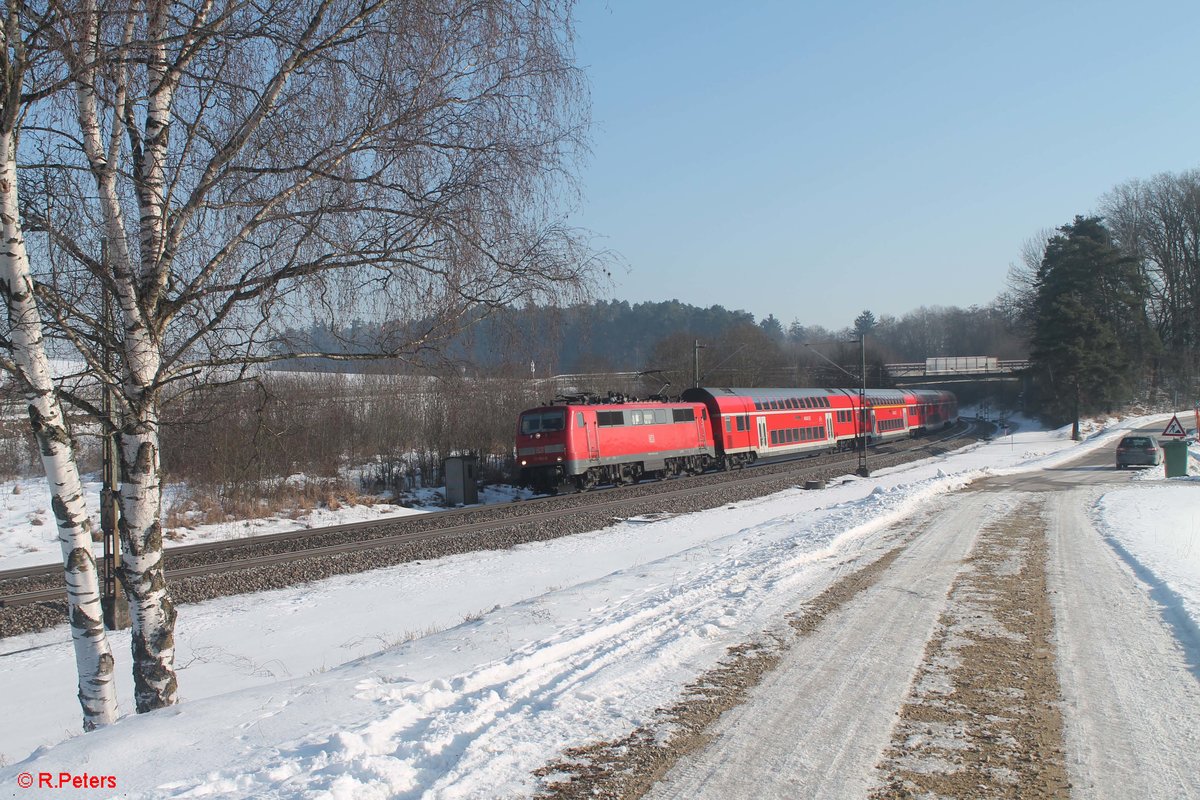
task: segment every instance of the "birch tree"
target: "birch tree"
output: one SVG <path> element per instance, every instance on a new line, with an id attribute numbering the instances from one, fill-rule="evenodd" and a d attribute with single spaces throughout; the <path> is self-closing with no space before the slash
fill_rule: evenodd
<path id="1" fill-rule="evenodd" d="M 85 731 L 116 721 L 117 705 L 113 680 L 114 658 L 103 627 L 97 566 L 92 551 L 92 522 L 86 509 L 73 443 L 53 380 L 44 342 L 42 320 L 23 229 L 18 190 L 17 148 L 21 121 L 28 106 L 55 89 L 53 77 L 29 94 L 23 93 L 26 74 L 36 71 L 36 33 L 27 35 L 22 25 L 22 3 L 6 0 L 0 34 L 0 158 L 0 224 L 4 250 L 0 251 L 0 292 L 6 304 L 6 326 L 0 332 L 0 366 L 13 377 L 27 403 L 32 429 L 37 441 L 47 479 L 64 562 L 68 610 L 78 674 L 78 695 L 82 708 Z"/>
<path id="2" fill-rule="evenodd" d="M 159 415 L 163 401 L 188 382 L 237 381 L 254 365 L 277 359 L 331 355 L 338 358 L 417 357 L 487 309 L 529 302 L 555 302 L 583 296 L 603 266 L 562 214 L 586 127 L 581 79 L 572 62 L 571 2 L 508 2 L 504 0 L 269 0 L 251 5 L 235 0 L 73 0 L 54 33 L 72 77 L 73 101 L 42 120 L 43 176 L 72 202 L 27 211 L 82 273 L 46 275 L 41 293 L 61 334 L 120 395 L 113 424 L 120 431 L 122 576 L 131 606 L 136 701 L 139 712 L 175 703 L 174 611 L 162 569 Z M 371 346 L 331 354 L 279 337 L 281 328 L 324 319 L 331 328 L 345 310 L 382 323 Z M 118 319 L 110 326 L 94 310 L 94 297 L 111 295 Z M 108 369 L 99 351 L 107 344 L 119 351 L 119 369 Z"/>

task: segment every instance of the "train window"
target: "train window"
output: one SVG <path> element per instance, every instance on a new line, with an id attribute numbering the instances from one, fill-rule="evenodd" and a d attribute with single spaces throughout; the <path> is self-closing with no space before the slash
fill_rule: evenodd
<path id="1" fill-rule="evenodd" d="M 526 414 L 521 417 L 520 431 L 524 435 L 531 435 L 535 433 L 564 430 L 565 422 L 565 412 L 561 410 L 541 412 Z"/>
<path id="2" fill-rule="evenodd" d="M 695 418 L 694 410 L 690 408 L 685 409 L 673 409 L 672 412 L 673 421 L 677 423 L 682 422 L 694 422 Z"/>
<path id="3" fill-rule="evenodd" d="M 667 409 L 657 409 L 653 411 L 655 424 L 666 424 L 672 422 L 672 417 L 671 410 Z"/>
<path id="4" fill-rule="evenodd" d="M 778 444 L 778 435 L 777 431 L 770 431 L 770 444 L 774 445 Z"/>
<path id="5" fill-rule="evenodd" d="M 742 416 L 738 416 L 736 419 L 736 423 L 737 431 L 741 432 L 745 430 L 745 418 Z"/>
<path id="6" fill-rule="evenodd" d="M 763 410 L 763 405 L 761 401 L 756 400 L 755 402 L 754 400 L 755 409 L 760 411 Z"/>
<path id="7" fill-rule="evenodd" d="M 725 429 L 726 433 L 732 433 L 732 419 L 729 417 L 725 417 Z"/>
<path id="8" fill-rule="evenodd" d="M 635 410 L 630 412 L 630 425 L 637 425 L 642 424 L 642 412 L 639 410 Z"/>
<path id="9" fill-rule="evenodd" d="M 579 428 L 585 427 L 584 415 L 583 412 L 576 412 L 575 416 L 576 420 L 576 426 Z"/>
<path id="10" fill-rule="evenodd" d="M 598 426 L 619 426 L 624 424 L 624 412 L 620 411 L 599 411 L 597 414 L 597 422 Z"/>

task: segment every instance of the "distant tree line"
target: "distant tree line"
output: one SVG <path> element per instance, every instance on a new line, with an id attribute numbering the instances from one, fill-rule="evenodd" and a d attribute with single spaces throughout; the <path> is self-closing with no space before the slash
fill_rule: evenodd
<path id="1" fill-rule="evenodd" d="M 875 380 L 887 382 L 877 367 L 885 363 L 922 361 L 929 356 L 994 355 L 1004 358 L 1025 358 L 1028 348 L 1009 312 L 999 303 L 984 307 L 923 307 L 898 317 L 865 312 L 842 328 L 833 330 L 795 320 L 787 328 L 772 314 L 757 322 L 753 314 L 716 305 L 705 308 L 674 301 L 637 303 L 609 300 L 563 307 L 530 306 L 500 310 L 467 329 L 437 353 L 438 363 L 380 361 L 371 365 L 372 371 L 430 373 L 457 364 L 462 372 L 537 377 L 568 373 L 599 373 L 629 371 L 664 371 L 675 388 L 691 385 L 695 344 L 700 344 L 701 375 L 706 381 L 741 386 L 794 385 L 796 381 L 835 384 L 848 379 L 812 350 L 850 366 L 858 364 L 860 352 L 849 341 L 867 333 L 869 359 L 875 366 Z M 336 330 L 316 328 L 289 331 L 286 338 L 312 340 L 324 348 L 360 349 L 381 335 L 377 325 L 355 320 Z M 338 370 L 335 361 L 310 360 L 280 363 L 280 369 Z"/>

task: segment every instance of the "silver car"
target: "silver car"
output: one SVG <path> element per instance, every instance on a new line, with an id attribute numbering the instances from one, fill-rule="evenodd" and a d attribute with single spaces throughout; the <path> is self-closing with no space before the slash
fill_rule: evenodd
<path id="1" fill-rule="evenodd" d="M 1157 466 L 1163 462 L 1163 451 L 1154 436 L 1138 434 L 1126 436 L 1119 442 L 1116 453 L 1116 468 L 1121 469 L 1132 465 L 1151 466 Z"/>

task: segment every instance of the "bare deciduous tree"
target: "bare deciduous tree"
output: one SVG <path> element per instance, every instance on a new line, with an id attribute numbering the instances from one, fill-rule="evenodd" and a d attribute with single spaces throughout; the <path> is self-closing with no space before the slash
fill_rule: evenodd
<path id="1" fill-rule="evenodd" d="M 1119 185 L 1102 198 L 1101 207 L 1116 242 L 1126 254 L 1138 260 L 1146 276 L 1150 292 L 1148 312 L 1158 334 L 1177 369 L 1193 376 L 1200 363 L 1200 316 L 1196 313 L 1200 305 L 1200 169 L 1176 174 L 1159 174 L 1146 181 L 1135 180 Z"/>
<path id="2" fill-rule="evenodd" d="M 131 601 L 136 702 L 139 712 L 171 704 L 176 699 L 172 606 L 162 568 L 159 418 L 162 404 L 176 387 L 241 379 L 252 366 L 283 358 L 327 356 L 344 359 L 417 356 L 488 308 L 583 295 L 601 265 L 559 212 L 585 128 L 580 77 L 572 63 L 570 2 L 516 3 L 499 0 L 276 0 L 250 5 L 227 0 L 77 0 L 54 29 L 62 60 L 72 75 L 73 99 L 39 120 L 37 148 L 45 155 L 39 174 L 69 197 L 71 203 L 27 207 L 52 246 L 72 256 L 72 270 L 47 275 L 41 292 L 58 331 L 119 396 L 114 424 L 121 438 L 123 580 Z M 277 335 L 298 321 L 335 323 L 346 312 L 381 323 L 370 346 L 327 353 Z M 94 300 L 102 293 L 113 297 L 118 321 L 107 325 Z M 119 353 L 119 369 L 108 369 L 102 356 L 105 346 Z"/>

